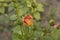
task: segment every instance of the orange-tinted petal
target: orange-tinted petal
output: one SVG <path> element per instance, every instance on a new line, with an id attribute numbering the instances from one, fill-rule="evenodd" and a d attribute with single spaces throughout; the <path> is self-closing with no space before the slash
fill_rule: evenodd
<path id="1" fill-rule="evenodd" d="M 27 19 L 32 19 L 34 18 L 30 15 L 28 15 L 24 18 Z"/>
<path id="2" fill-rule="evenodd" d="M 32 25 L 33 25 L 33 17 L 30 15 L 26 15 L 28 16 L 25 16 L 23 20 L 25 25 L 29 26 Z"/>

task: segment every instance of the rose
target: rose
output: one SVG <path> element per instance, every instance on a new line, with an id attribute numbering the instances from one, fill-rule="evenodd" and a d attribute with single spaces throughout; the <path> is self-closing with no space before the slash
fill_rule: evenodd
<path id="1" fill-rule="evenodd" d="M 33 25 L 33 19 L 32 15 L 29 14 L 27 15 L 23 18 L 23 23 L 27 26 L 29 26 Z"/>
<path id="2" fill-rule="evenodd" d="M 57 28 L 59 28 L 60 24 L 60 23 L 56 23 L 53 27 L 56 29 Z"/>

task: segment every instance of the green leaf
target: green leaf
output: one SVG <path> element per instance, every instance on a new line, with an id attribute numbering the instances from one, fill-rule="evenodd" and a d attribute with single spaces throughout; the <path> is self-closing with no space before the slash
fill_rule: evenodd
<path id="1" fill-rule="evenodd" d="M 10 0 L 0 0 L 0 2 L 8 2 L 12 0 Z"/>
<path id="2" fill-rule="evenodd" d="M 21 34 L 20 31 L 21 30 L 19 25 L 15 26 L 13 29 L 13 33 L 16 33 Z"/>
<path id="3" fill-rule="evenodd" d="M 44 9 L 42 4 L 40 3 L 41 4 L 37 4 L 37 11 L 42 12 L 44 12 Z"/>
<path id="4" fill-rule="evenodd" d="M 30 1 L 26 1 L 27 5 L 27 7 L 31 7 L 31 2 Z"/>
<path id="5" fill-rule="evenodd" d="M 5 7 L 9 5 L 5 2 L 6 3 L 0 3 L 0 7 Z"/>
<path id="6" fill-rule="evenodd" d="M 27 0 L 20 0 L 20 4 L 25 4 L 25 1 Z"/>
<path id="7" fill-rule="evenodd" d="M 51 34 L 52 38 L 56 40 L 60 40 L 60 29 L 56 29 L 54 30 L 53 30 Z"/>
<path id="8" fill-rule="evenodd" d="M 17 33 L 13 33 L 12 37 L 13 39 L 14 40 L 22 40 L 22 36 Z"/>
<path id="9" fill-rule="evenodd" d="M 2 1 L 6 1 L 4 0 L 0 0 L 0 2 Z"/>
<path id="10" fill-rule="evenodd" d="M 20 16 L 24 15 L 30 10 L 26 7 L 24 8 L 19 9 L 19 12 L 18 12 Z"/>
<path id="11" fill-rule="evenodd" d="M 20 9 L 18 10 L 19 16 L 21 16 L 25 14 L 23 11 L 23 10 Z"/>
<path id="12" fill-rule="evenodd" d="M 34 13 L 33 15 L 36 20 L 40 20 L 41 18 L 40 19 L 40 14 L 38 13 Z"/>
<path id="13" fill-rule="evenodd" d="M 17 18 L 15 14 L 14 14 L 10 16 L 10 20 L 16 20 Z"/>
<path id="14" fill-rule="evenodd" d="M 36 0 L 33 0 L 34 3 L 36 3 Z"/>
<path id="15" fill-rule="evenodd" d="M 20 29 L 21 26 L 20 25 L 16 25 L 12 30 L 13 30 L 13 40 L 19 40 L 23 39 L 22 36 L 21 27 Z"/>
<path id="16" fill-rule="evenodd" d="M 12 1 L 8 6 L 8 11 L 11 12 L 14 8 L 14 3 Z"/>
<path id="17" fill-rule="evenodd" d="M 4 7 L 0 7 L 0 13 L 2 13 L 3 15 L 4 11 Z"/>

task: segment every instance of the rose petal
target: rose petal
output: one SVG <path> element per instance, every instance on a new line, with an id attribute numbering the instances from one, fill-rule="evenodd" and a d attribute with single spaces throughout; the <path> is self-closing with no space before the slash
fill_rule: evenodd
<path id="1" fill-rule="evenodd" d="M 60 23 L 56 23 L 54 26 L 54 28 L 58 28 L 60 24 Z"/>

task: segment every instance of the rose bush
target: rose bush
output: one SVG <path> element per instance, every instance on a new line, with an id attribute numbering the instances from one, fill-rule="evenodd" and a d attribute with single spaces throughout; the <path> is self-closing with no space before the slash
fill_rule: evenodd
<path id="1" fill-rule="evenodd" d="M 40 22 L 43 21 L 43 18 L 44 16 L 40 15 L 43 14 L 44 10 L 45 10 L 44 7 L 47 5 L 44 6 L 44 4 L 43 3 L 38 3 L 38 2 L 36 2 L 36 0 L 0 0 L 0 15 L 3 15 L 4 18 L 3 19 L 2 18 L 0 18 L 0 23 L 2 23 L 3 24 L 3 23 L 6 23 L 4 24 L 5 25 L 5 24 L 8 25 L 8 24 L 11 24 L 8 26 L 13 27 L 11 29 L 12 30 L 12 40 L 60 40 L 59 37 L 60 34 L 59 33 L 60 33 L 60 31 L 59 31 L 60 29 L 58 29 L 60 25 L 60 23 L 56 23 L 54 19 L 54 14 L 55 14 L 56 10 L 55 8 L 52 8 L 50 15 L 51 14 L 49 18 L 48 23 L 50 25 L 47 28 Z M 5 31 L 7 30 L 5 29 Z M 11 26 L 10 25 L 11 25 Z M 2 28 L 1 29 L 2 29 Z"/>

